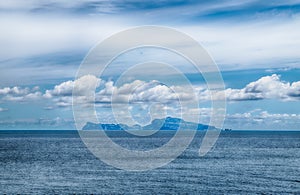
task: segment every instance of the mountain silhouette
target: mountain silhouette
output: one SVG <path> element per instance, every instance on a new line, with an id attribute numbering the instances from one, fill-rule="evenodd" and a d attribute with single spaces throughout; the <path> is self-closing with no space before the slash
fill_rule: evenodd
<path id="1" fill-rule="evenodd" d="M 215 127 L 203 124 L 194 123 L 192 122 L 188 122 L 180 118 L 166 117 L 167 118 L 159 119 L 154 119 L 149 125 L 143 126 L 136 124 L 132 126 L 130 126 L 123 124 L 110 124 L 98 123 L 100 124 L 95 123 L 87 122 L 85 126 L 81 129 L 84 130 L 158 130 L 156 129 L 163 130 L 178 130 L 179 128 L 189 130 L 189 129 L 196 130 L 194 129 L 199 130 L 216 129 Z"/>

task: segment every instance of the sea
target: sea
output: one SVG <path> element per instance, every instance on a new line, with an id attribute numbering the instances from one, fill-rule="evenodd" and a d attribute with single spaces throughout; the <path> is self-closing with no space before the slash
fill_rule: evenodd
<path id="1" fill-rule="evenodd" d="M 190 145 L 181 155 L 167 165 L 152 170 L 135 172 L 118 169 L 106 164 L 93 155 L 81 140 L 77 131 L 40 130 L 28 131 L 21 130 L 11 131 L 1 130 L 0 135 L 0 194 L 7 194 L 300 194 L 300 131 L 232 131 L 222 132 L 213 149 L 205 156 L 199 158 L 198 151 L 205 132 L 199 131 Z M 128 137 L 128 135 L 118 131 L 108 133 L 117 144 L 130 148 L 134 146 L 141 150 L 167 142 L 175 134 L 171 130 L 157 136 L 149 138 Z"/>

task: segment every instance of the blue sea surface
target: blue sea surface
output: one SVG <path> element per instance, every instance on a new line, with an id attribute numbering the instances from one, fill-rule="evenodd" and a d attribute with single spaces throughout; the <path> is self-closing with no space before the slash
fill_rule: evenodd
<path id="1" fill-rule="evenodd" d="M 76 131 L 0 131 L 0 192 L 9 194 L 22 193 L 34 193 L 45 194 L 51 193 L 64 194 L 69 193 L 110 194 L 114 193 L 129 194 L 182 194 L 255 194 L 259 193 L 276 194 L 300 194 L 300 131 L 238 131 L 222 132 L 213 150 L 203 157 L 198 157 L 198 150 L 205 132 L 197 132 L 195 139 L 183 154 L 167 165 L 157 169 L 141 172 L 131 172 L 120 170 L 105 164 L 94 156 L 85 146 Z M 147 138 L 130 137 L 118 131 L 108 133 L 116 143 L 129 148 L 137 146 L 141 149 L 147 149 L 165 143 L 175 134 L 171 131 L 166 131 L 158 136 Z"/>

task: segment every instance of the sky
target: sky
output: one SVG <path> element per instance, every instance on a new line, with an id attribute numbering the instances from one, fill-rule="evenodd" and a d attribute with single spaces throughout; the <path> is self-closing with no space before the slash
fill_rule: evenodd
<path id="1" fill-rule="evenodd" d="M 101 78 L 89 74 L 75 80 L 78 68 L 89 51 L 99 43 L 115 33 L 131 28 L 146 25 L 166 26 L 187 34 L 201 44 L 208 52 L 220 69 L 225 85 L 225 90 L 213 92 L 215 100 L 221 99 L 221 93 L 226 94 L 227 107 L 224 127 L 239 130 L 300 130 L 300 1 L 295 0 L 279 1 L 258 1 L 254 0 L 238 1 L 229 0 L 225 1 L 214 0 L 210 1 L 148 1 L 125 0 L 107 1 L 91 0 L 85 1 L 45 0 L 14 0 L 8 1 L 0 0 L 0 125 L 0 129 L 75 129 L 72 108 L 72 91 L 75 83 L 82 87 L 82 94 L 78 94 L 74 97 L 83 99 L 89 84 L 97 85 L 95 103 L 99 121 L 107 123 L 116 122 L 111 112 L 111 102 L 116 101 L 120 109 L 126 105 L 126 112 L 122 109 L 118 111 L 118 120 L 125 123 L 131 118 L 141 124 L 146 124 L 155 118 L 160 118 L 166 115 L 177 117 L 183 112 L 199 116 L 200 123 L 208 123 L 211 115 L 211 96 L 203 77 L 194 70 L 190 62 L 170 51 L 159 48 L 141 48 L 126 52 L 114 60 Z M 193 94 L 167 69 L 150 66 L 137 68 L 127 75 L 128 79 L 118 83 L 117 76 L 121 70 L 135 64 L 154 60 L 171 64 L 181 70 L 190 81 L 195 90 Z M 179 96 L 188 105 L 190 101 L 197 100 L 200 106 L 198 108 L 186 106 L 179 111 Z M 159 82 L 162 78 L 174 82 L 169 86 Z M 92 102 L 82 101 L 88 106 Z M 195 117 L 183 118 L 188 121 Z"/>

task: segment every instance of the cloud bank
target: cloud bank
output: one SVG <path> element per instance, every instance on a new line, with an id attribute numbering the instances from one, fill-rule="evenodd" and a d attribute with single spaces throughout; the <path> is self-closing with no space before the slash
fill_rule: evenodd
<path id="1" fill-rule="evenodd" d="M 116 103 L 154 102 L 169 103 L 180 100 L 183 101 L 190 101 L 195 99 L 196 95 L 200 101 L 221 100 L 223 92 L 224 94 L 225 92 L 227 101 L 248 101 L 268 99 L 274 99 L 282 101 L 300 101 L 300 81 L 290 83 L 281 80 L 280 75 L 274 74 L 273 75 L 261 77 L 261 78 L 248 84 L 243 89 L 238 89 L 228 88 L 223 91 L 210 91 L 203 86 L 193 86 L 198 90 L 193 92 L 185 90 L 187 89 L 183 86 L 167 86 L 154 80 L 149 82 L 138 80 L 129 83 L 125 83 L 117 87 L 113 81 L 104 81 L 92 75 L 86 75 L 74 81 L 70 80 L 57 85 L 52 89 L 47 90 L 44 92 L 40 91 L 38 86 L 31 88 L 11 87 L 7 87 L 0 89 L 0 96 L 3 101 L 28 101 L 41 99 L 45 98 L 52 99 L 60 106 L 69 106 L 71 103 L 72 94 L 74 83 L 78 87 L 77 92 L 74 96 L 76 98 L 81 98 L 84 103 L 93 103 L 89 98 L 93 92 L 94 88 L 99 90 L 95 92 L 95 99 L 94 103 L 101 104 L 105 104 L 113 102 Z"/>

